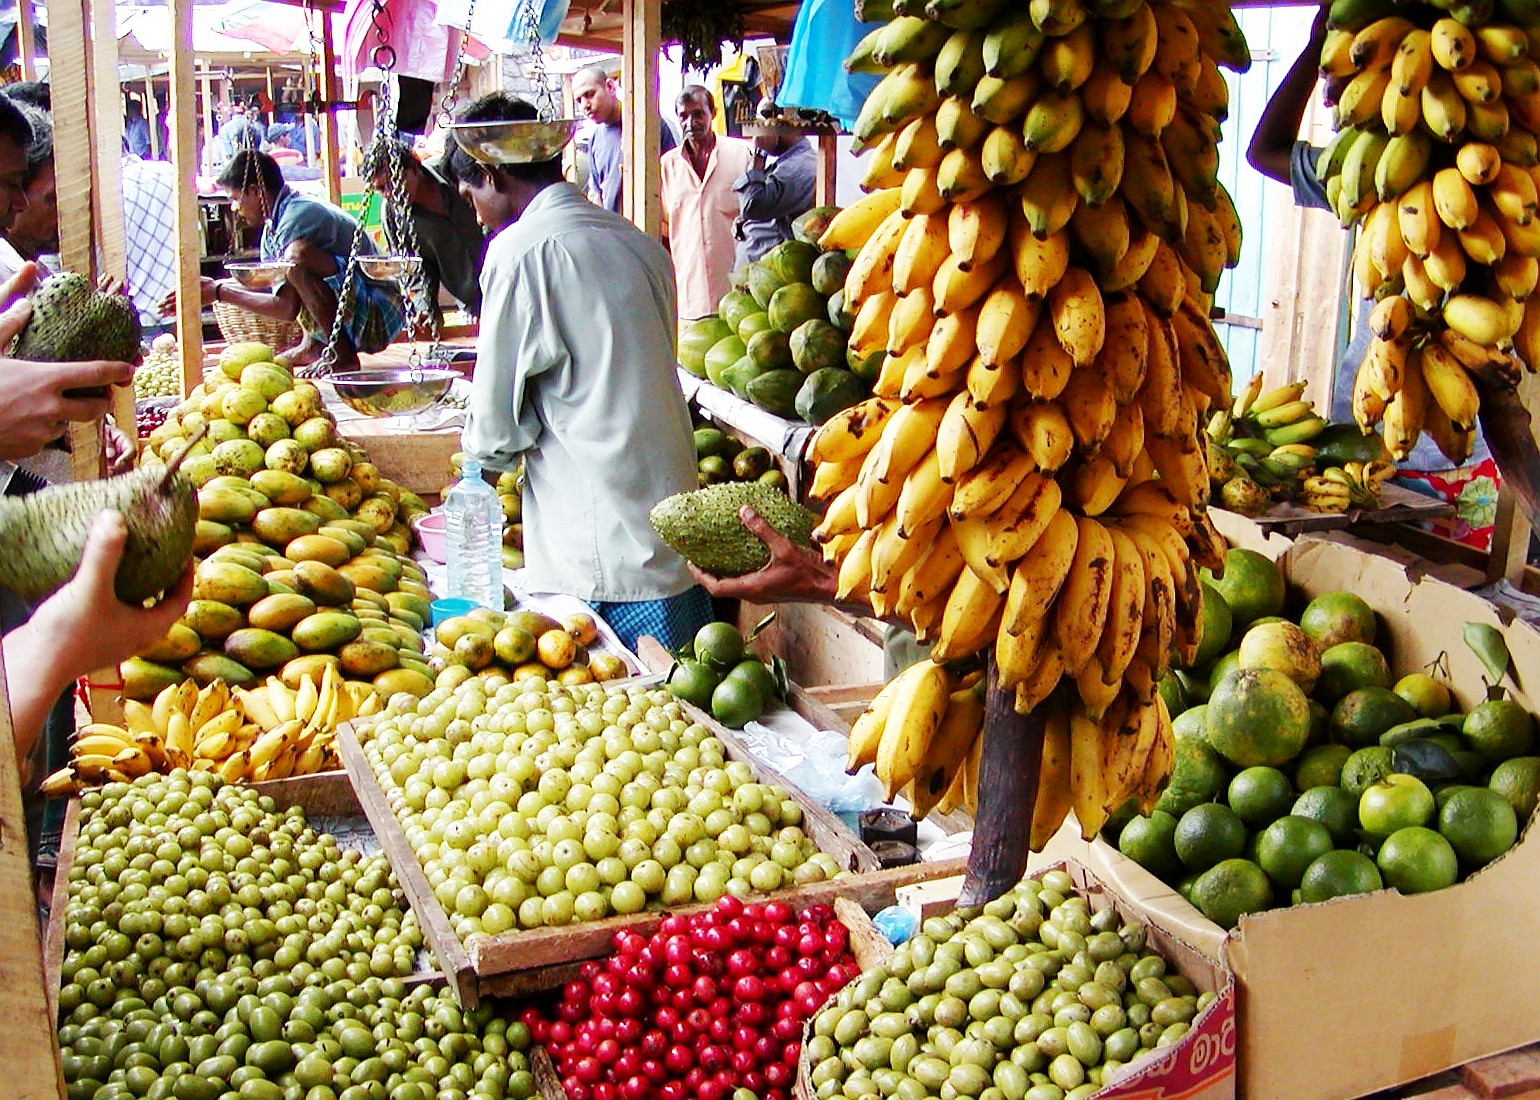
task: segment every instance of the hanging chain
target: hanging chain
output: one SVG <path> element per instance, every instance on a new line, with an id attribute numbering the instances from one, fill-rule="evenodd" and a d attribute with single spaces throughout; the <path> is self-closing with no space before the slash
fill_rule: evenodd
<path id="1" fill-rule="evenodd" d="M 466 17 L 452 78 L 440 103 L 440 116 L 438 122 L 441 127 L 454 122 L 453 109 L 458 98 L 460 87 L 468 67 L 468 51 L 467 47 L 476 7 L 477 0 L 469 0 Z"/>
<path id="2" fill-rule="evenodd" d="M 539 13 L 535 0 L 522 0 L 522 13 L 526 24 L 529 46 L 529 66 L 531 78 L 535 84 L 536 106 L 541 119 L 548 120 L 557 118 L 556 105 L 547 79 L 543 46 L 540 38 Z"/>

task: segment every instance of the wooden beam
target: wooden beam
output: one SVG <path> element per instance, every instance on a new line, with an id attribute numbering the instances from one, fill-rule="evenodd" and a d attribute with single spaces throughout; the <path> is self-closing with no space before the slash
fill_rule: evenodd
<path id="1" fill-rule="evenodd" d="M 158 108 L 152 80 L 147 75 L 144 81 L 144 109 L 149 128 L 149 135 L 151 155 L 152 159 L 160 159 L 161 155 L 158 120 Z"/>
<path id="2" fill-rule="evenodd" d="M 199 170 L 199 144 L 197 138 L 198 95 L 196 85 L 196 63 L 191 50 L 194 0 L 169 0 L 174 41 L 185 47 L 174 51 L 170 64 L 169 129 L 172 162 L 177 182 L 173 215 L 177 248 L 177 305 L 176 318 L 182 393 L 186 394 L 202 380 L 203 345 L 199 280 L 201 272 L 201 217 L 194 182 Z M 215 140 L 212 122 L 212 85 L 205 75 L 204 111 L 208 144 Z"/>
<path id="3" fill-rule="evenodd" d="M 817 158 L 814 205 L 833 205 L 835 201 L 837 172 L 837 136 L 831 133 L 819 133 L 815 139 Z"/>
<path id="4" fill-rule="evenodd" d="M 623 169 L 625 214 L 643 231 L 655 237 L 661 236 L 662 219 L 660 159 L 658 155 L 662 125 L 659 111 L 657 61 L 661 40 L 661 5 L 647 0 L 624 0 L 623 15 L 625 30 L 622 69 L 623 96 Z"/>
<path id="5" fill-rule="evenodd" d="M 91 48 L 90 108 L 88 115 L 94 149 L 94 179 L 91 192 L 95 248 L 93 252 L 96 275 L 121 280 L 126 279 L 126 241 L 122 202 L 123 96 L 118 77 L 116 12 L 114 0 L 88 0 Z M 117 425 L 132 438 L 136 437 L 135 394 L 131 385 L 113 389 L 112 414 Z"/>
<path id="6" fill-rule="evenodd" d="M 32 0 L 18 0 L 18 21 L 17 25 L 18 43 L 18 57 L 21 79 L 28 82 L 35 81 L 37 77 L 35 60 L 36 46 L 35 16 L 32 7 Z"/>
<path id="7" fill-rule="evenodd" d="M 7 1071 L 6 1093 L 22 1100 L 61 1100 L 66 1094 L 46 984 L 36 899 L 29 857 L 14 730 L 5 690 L 4 664 L 0 656 L 0 990 L 0 1057 Z"/>
<path id="8" fill-rule="evenodd" d="M 332 111 L 321 111 L 319 125 L 323 175 L 329 200 L 340 207 L 342 199 L 337 118 Z M 332 33 L 332 21 L 327 17 L 321 21 L 321 98 L 328 103 L 342 99 L 339 75 L 339 62 Z"/>

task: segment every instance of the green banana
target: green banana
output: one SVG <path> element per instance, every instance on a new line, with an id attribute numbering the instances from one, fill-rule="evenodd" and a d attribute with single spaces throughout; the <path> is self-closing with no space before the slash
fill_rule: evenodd
<path id="1" fill-rule="evenodd" d="M 883 28 L 882 36 L 872 51 L 875 60 L 885 66 L 893 66 L 906 62 L 929 61 L 936 55 L 951 35 L 951 30 L 944 25 L 914 16 L 905 16 L 895 19 Z"/>
<path id="2" fill-rule="evenodd" d="M 1336 134 L 1317 156 L 1315 170 L 1318 182 L 1324 183 L 1329 179 L 1339 175 L 1348 153 L 1361 131 L 1355 127 L 1349 127 Z"/>
<path id="3" fill-rule="evenodd" d="M 990 27 L 1010 4 L 1012 0 L 928 0 L 925 6 L 925 15 L 929 19 L 951 28 L 961 30 L 982 30 Z"/>
<path id="4" fill-rule="evenodd" d="M 1375 189 L 1381 203 L 1394 201 L 1422 179 L 1432 155 L 1435 144 L 1430 136 L 1419 131 L 1391 137 L 1375 167 Z"/>
<path id="5" fill-rule="evenodd" d="M 1004 79 L 1023 74 L 1034 66 L 1047 37 L 1036 25 L 1024 6 L 1020 11 L 995 24 L 985 35 L 982 51 L 986 74 Z"/>
<path id="6" fill-rule="evenodd" d="M 1309 442 L 1322 432 L 1330 424 L 1324 417 L 1312 416 L 1304 419 L 1264 431 L 1264 437 L 1268 443 L 1275 447 L 1280 445 Z"/>

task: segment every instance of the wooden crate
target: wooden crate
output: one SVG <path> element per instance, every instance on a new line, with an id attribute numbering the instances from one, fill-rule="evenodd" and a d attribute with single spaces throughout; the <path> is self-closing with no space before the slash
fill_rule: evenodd
<path id="1" fill-rule="evenodd" d="M 353 729 L 345 725 L 339 732 L 339 750 L 361 803 L 424 930 L 424 934 L 451 992 L 464 1007 L 472 1007 L 484 996 L 516 996 L 554 988 L 575 977 L 581 962 L 608 954 L 615 933 L 626 929 L 648 934 L 667 913 L 656 910 L 545 929 L 510 931 L 466 947 L 455 933 L 399 823 Z M 931 878 L 958 874 L 965 868 L 961 861 L 882 870 L 876 856 L 835 817 L 746 751 L 739 741 L 708 717 L 690 707 L 691 719 L 709 725 L 727 747 L 729 757 L 750 763 L 759 781 L 783 785 L 804 810 L 803 828 L 820 849 L 832 855 L 854 873 L 846 878 L 777 890 L 774 896 L 799 906 L 830 902 L 843 895 L 872 911 L 894 901 L 897 888 Z M 681 907 L 676 912 L 691 912 L 707 908 L 706 903 Z"/>

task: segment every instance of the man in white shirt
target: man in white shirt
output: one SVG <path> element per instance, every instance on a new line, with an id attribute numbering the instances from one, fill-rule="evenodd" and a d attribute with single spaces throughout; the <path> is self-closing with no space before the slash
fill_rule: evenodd
<path id="1" fill-rule="evenodd" d="M 659 244 L 619 216 L 594 205 L 562 178 L 559 157 L 542 163 L 501 166 L 480 165 L 456 148 L 450 170 L 490 236 L 482 272 L 483 301 L 478 356 L 461 448 L 493 472 L 510 470 L 525 455 L 525 544 L 528 584 L 534 591 L 563 592 L 588 601 L 629 647 L 644 633 L 677 648 L 712 618 L 709 597 L 695 585 L 684 561 L 661 541 L 646 518 L 655 502 L 697 485 L 691 428 L 674 361 L 675 295 L 671 262 Z M 530 120 L 538 116 L 530 104 L 496 93 L 468 105 L 460 121 Z"/>

